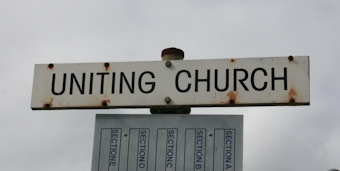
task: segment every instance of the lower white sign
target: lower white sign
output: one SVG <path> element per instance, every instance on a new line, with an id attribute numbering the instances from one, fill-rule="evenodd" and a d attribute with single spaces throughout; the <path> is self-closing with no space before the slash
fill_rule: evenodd
<path id="1" fill-rule="evenodd" d="M 242 171 L 243 145 L 243 115 L 97 115 L 96 120 L 92 166 L 92 171 L 100 171 L 104 170 L 113 171 L 203 171 Z"/>

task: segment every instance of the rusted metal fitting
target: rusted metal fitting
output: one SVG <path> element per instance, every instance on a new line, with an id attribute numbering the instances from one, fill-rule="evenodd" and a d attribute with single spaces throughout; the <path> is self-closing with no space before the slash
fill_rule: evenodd
<path id="1" fill-rule="evenodd" d="M 183 60 L 184 58 L 184 51 L 181 51 L 183 50 L 176 48 L 173 47 L 165 49 L 162 51 L 162 60 Z"/>
<path id="2" fill-rule="evenodd" d="M 51 104 L 49 103 L 47 103 L 45 104 L 44 105 L 45 108 L 50 108 L 51 106 Z"/>
<path id="3" fill-rule="evenodd" d="M 289 61 L 293 61 L 294 59 L 294 57 L 293 56 L 289 56 L 288 59 Z"/>
<path id="4" fill-rule="evenodd" d="M 104 107 L 108 107 L 108 106 L 110 102 L 110 100 L 102 100 L 101 102 L 101 106 Z"/>
<path id="5" fill-rule="evenodd" d="M 171 101 L 173 100 L 168 96 L 164 98 L 164 102 L 169 105 L 165 107 L 150 107 L 150 110 L 151 114 L 190 114 L 191 110 L 191 107 L 189 106 L 172 106 Z M 181 51 L 183 50 L 176 48 L 173 47 L 165 49 L 162 52 L 162 60 L 165 61 L 165 66 L 169 68 L 173 65 L 172 64 L 171 60 L 183 60 L 184 58 L 184 51 Z"/>
<path id="6" fill-rule="evenodd" d="M 110 67 L 110 63 L 106 63 L 108 62 L 104 63 L 105 70 L 108 71 L 109 67 Z"/>
<path id="7" fill-rule="evenodd" d="M 168 105 L 171 101 L 171 98 L 167 96 L 167 98 L 166 96 L 164 100 Z"/>
<path id="8" fill-rule="evenodd" d="M 48 63 L 48 68 L 51 69 L 53 69 L 54 65 L 55 64 L 50 63 L 49 65 Z"/>
<path id="9" fill-rule="evenodd" d="M 190 114 L 191 110 L 190 106 L 183 106 L 181 107 L 164 107 L 154 108 L 150 108 L 151 115 L 152 114 Z"/>
<path id="10" fill-rule="evenodd" d="M 171 61 L 167 60 L 165 64 L 165 66 L 169 68 L 170 66 L 171 68 Z"/>

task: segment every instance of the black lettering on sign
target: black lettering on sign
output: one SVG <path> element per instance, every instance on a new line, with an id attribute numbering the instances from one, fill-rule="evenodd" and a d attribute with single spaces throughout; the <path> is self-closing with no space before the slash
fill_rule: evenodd
<path id="1" fill-rule="evenodd" d="M 92 94 L 93 84 L 93 73 L 90 73 L 90 83 L 89 90 L 89 94 Z"/>
<path id="2" fill-rule="evenodd" d="M 56 75 L 55 72 L 52 76 L 52 85 L 51 90 L 54 95 L 61 95 L 65 92 L 66 82 L 67 75 L 65 72 L 63 75 L 62 88 L 60 92 L 56 92 L 55 89 L 55 81 L 56 83 L 55 79 Z"/>
<path id="3" fill-rule="evenodd" d="M 218 75 L 218 71 L 219 70 L 215 69 L 215 89 L 220 92 L 224 92 L 224 91 L 228 90 L 229 86 L 229 69 L 226 69 L 225 72 L 226 72 L 225 74 L 225 84 L 224 88 L 219 88 L 218 85 L 219 85 L 218 81 L 219 79 Z M 222 83 L 223 81 L 224 79 L 222 79 Z"/>
<path id="4" fill-rule="evenodd" d="M 139 131 L 138 148 L 138 152 L 137 156 L 138 156 L 137 160 L 137 164 L 138 170 L 147 170 L 148 157 L 149 145 L 149 129 L 140 129 Z"/>
<path id="5" fill-rule="evenodd" d="M 116 74 L 114 71 L 112 74 L 112 83 L 111 90 L 111 94 L 114 94 L 115 92 L 115 80 L 116 76 L 115 78 Z"/>
<path id="6" fill-rule="evenodd" d="M 120 145 L 121 133 L 121 129 L 112 129 L 111 132 L 110 148 L 109 163 L 109 167 L 115 170 L 118 170 L 119 166 L 120 150 Z"/>
<path id="7" fill-rule="evenodd" d="M 89 73 L 80 73 L 82 74 L 69 73 L 69 77 L 67 73 L 60 75 L 54 73 L 52 74 L 51 91 L 52 94 L 57 96 L 65 94 L 66 89 L 71 96 L 78 91 L 82 95 L 86 94 L 90 95 L 93 94 L 93 90 L 99 90 L 100 94 L 104 94 L 104 91 L 111 86 L 111 94 L 115 94 L 116 88 L 116 84 L 119 84 L 119 94 L 126 93 L 126 87 L 129 93 L 133 94 L 135 91 L 135 82 L 138 81 L 138 90 L 143 93 L 147 94 L 153 92 L 156 87 L 156 81 L 149 81 L 155 79 L 154 73 L 150 71 L 145 71 L 140 74 L 137 81 L 136 78 L 136 73 L 132 72 L 128 74 L 123 72 L 117 73 L 113 72 L 111 73 L 107 72 Z M 59 77 L 62 76 L 62 78 Z"/>
<path id="8" fill-rule="evenodd" d="M 103 73 L 97 73 L 97 75 L 101 75 L 100 90 L 100 94 L 103 94 L 104 90 L 104 85 L 105 75 L 109 75 L 109 73 L 105 72 Z"/>
<path id="9" fill-rule="evenodd" d="M 185 73 L 187 74 L 188 78 L 191 78 L 191 75 L 189 71 L 185 70 L 180 70 L 182 71 L 179 71 L 176 75 L 175 83 L 177 91 L 184 93 L 182 92 L 188 92 L 190 89 L 191 85 L 189 82 L 188 84 L 186 88 L 187 89 L 181 89 L 179 86 L 179 78 L 180 74 Z"/>
<path id="10" fill-rule="evenodd" d="M 206 144 L 205 129 L 196 129 L 195 132 L 195 140 L 194 163 L 195 171 L 198 170 L 204 170 L 205 166 L 205 148 Z"/>
<path id="11" fill-rule="evenodd" d="M 123 79 L 124 81 L 130 92 L 130 93 L 134 93 L 135 79 L 135 72 L 132 72 L 131 80 L 131 84 L 130 84 L 125 75 L 124 72 L 121 72 L 120 75 L 120 94 L 124 93 L 123 92 Z"/>
<path id="12" fill-rule="evenodd" d="M 168 169 L 174 170 L 176 169 L 176 165 L 177 143 L 177 129 L 167 129 L 166 147 L 166 159 L 165 168 Z M 174 169 L 171 169 L 172 168 Z"/>
<path id="13" fill-rule="evenodd" d="M 267 76 L 267 73 L 265 69 L 261 68 L 258 68 L 254 69 L 251 75 L 251 82 L 253 89 L 257 91 L 261 91 L 265 90 L 267 86 L 267 82 L 264 82 L 262 87 L 258 88 L 255 84 L 255 76 L 256 72 L 261 71 L 262 71 L 263 75 L 266 76 Z"/>
<path id="14" fill-rule="evenodd" d="M 153 82 L 146 82 L 143 84 L 147 85 L 151 85 L 150 89 L 148 90 L 144 90 L 142 86 L 142 82 L 143 76 L 147 74 L 151 76 L 151 78 L 155 78 L 155 77 L 153 73 L 149 71 L 146 71 L 142 73 L 139 78 L 138 82 L 138 86 L 140 91 L 146 94 L 149 93 L 151 93 L 155 88 L 155 84 L 157 83 Z"/>
<path id="15" fill-rule="evenodd" d="M 272 90 L 275 90 L 275 81 L 278 80 L 283 80 L 284 88 L 284 90 L 287 90 L 287 86 L 288 88 L 287 83 L 288 85 L 287 80 L 287 69 L 285 66 L 283 69 L 283 77 L 276 77 L 275 74 L 275 68 L 271 68 L 272 76 Z"/>
<path id="16" fill-rule="evenodd" d="M 242 89 L 246 91 L 252 90 L 259 91 L 269 90 L 274 91 L 280 87 L 284 90 L 288 90 L 288 74 L 287 67 L 279 68 L 263 68 L 259 67 L 252 69 L 236 68 L 231 70 L 227 69 L 215 69 L 211 72 L 212 69 L 200 70 L 196 69 L 194 73 L 192 73 L 188 70 L 181 70 L 176 73 L 175 82 L 175 87 L 178 92 L 185 93 L 190 91 L 197 92 L 201 91 L 210 92 L 211 88 L 218 92 L 227 92 L 229 88 L 236 92 Z M 111 94 L 119 93 L 120 94 L 133 94 L 137 91 L 146 94 L 152 93 L 156 88 L 156 77 L 154 73 L 150 71 L 146 71 L 139 73 L 133 71 L 129 72 L 112 72 L 84 73 L 64 73 L 58 74 L 54 72 L 51 76 L 51 92 L 53 95 L 60 96 L 66 94 L 72 95 L 77 93 L 82 95 L 86 94 L 91 95 L 98 90 L 100 94 L 104 94 L 104 91 L 111 91 Z"/>
<path id="17" fill-rule="evenodd" d="M 82 82 L 81 87 L 74 73 L 71 73 L 70 89 L 70 95 L 74 94 L 73 93 L 73 86 L 74 88 L 73 83 L 75 82 L 77 86 L 79 91 L 80 91 L 81 94 L 84 94 L 85 86 L 85 73 L 82 74 Z"/>
<path id="18" fill-rule="evenodd" d="M 195 92 L 198 92 L 198 83 L 201 82 L 206 82 L 207 88 L 207 92 L 211 91 L 210 90 L 210 70 L 208 69 L 207 71 L 206 78 L 203 78 L 199 79 L 198 76 L 199 72 L 198 74 L 198 70 L 195 70 Z"/>
<path id="19" fill-rule="evenodd" d="M 226 171 L 230 170 L 234 170 L 234 165 L 235 159 L 234 155 L 235 156 L 234 152 L 235 146 L 234 141 L 235 143 L 234 136 L 234 130 L 224 130 L 224 156 L 223 154 L 224 162 L 224 170 Z"/>
<path id="20" fill-rule="evenodd" d="M 249 90 L 244 83 L 245 79 L 246 81 L 248 77 L 248 73 L 247 70 L 243 69 L 234 69 L 234 91 L 237 91 L 237 81 L 239 81 L 243 88 L 247 91 L 249 91 Z M 237 74 L 239 72 L 243 72 L 244 76 L 242 79 L 238 79 Z"/>

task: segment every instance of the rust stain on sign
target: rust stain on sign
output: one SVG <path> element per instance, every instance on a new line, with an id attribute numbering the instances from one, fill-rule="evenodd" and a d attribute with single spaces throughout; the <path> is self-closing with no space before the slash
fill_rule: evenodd
<path id="1" fill-rule="evenodd" d="M 291 63 L 294 59 L 294 57 L 293 56 L 289 56 L 288 59 Z"/>
<path id="2" fill-rule="evenodd" d="M 51 63 L 49 64 L 48 64 L 47 68 L 51 70 L 53 70 L 54 66 L 55 65 Z"/>
<path id="3" fill-rule="evenodd" d="M 236 103 L 236 99 L 238 94 L 238 92 L 235 93 L 234 91 L 231 91 L 226 95 L 229 96 L 229 102 L 227 103 L 231 104 L 235 104 Z"/>
<path id="4" fill-rule="evenodd" d="M 108 106 L 108 103 L 110 103 L 110 99 L 106 100 L 102 100 L 101 102 L 101 105 L 104 107 Z"/>
<path id="5" fill-rule="evenodd" d="M 291 88 L 288 94 L 289 98 L 289 103 L 295 103 L 295 101 L 297 93 L 295 89 L 293 88 Z"/>
<path id="6" fill-rule="evenodd" d="M 105 70 L 108 71 L 110 67 L 110 63 L 106 63 L 108 62 L 104 63 Z"/>
<path id="7" fill-rule="evenodd" d="M 43 104 L 44 109 L 45 108 L 49 108 L 52 107 L 53 98 L 51 98 L 50 102 L 46 103 Z"/>

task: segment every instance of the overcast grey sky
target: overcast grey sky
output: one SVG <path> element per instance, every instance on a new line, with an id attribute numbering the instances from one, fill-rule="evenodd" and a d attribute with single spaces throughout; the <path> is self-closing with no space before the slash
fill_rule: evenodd
<path id="1" fill-rule="evenodd" d="M 168 0 L 156 1 L 132 0 L 128 1 L 106 0 L 97 1 L 85 0 L 60 0 L 56 1 L 36 0 L 0 0 L 0 93 L 1 111 L 0 118 L 0 171 L 32 170 L 57 171 L 63 170 L 82 171 L 91 169 L 93 137 L 95 113 L 150 113 L 145 109 L 138 109 L 38 111 L 32 111 L 30 107 L 33 79 L 34 64 L 47 63 L 64 63 L 142 61 L 161 61 L 161 52 L 164 48 L 177 47 L 185 51 L 185 59 L 208 59 L 250 57 L 297 56 L 306 55 L 310 56 L 311 105 L 296 107 L 257 107 L 235 108 L 200 108 L 191 110 L 193 114 L 244 114 L 244 171 L 299 171 L 303 170 L 314 171 L 324 171 L 334 168 L 340 169 L 340 117 L 339 110 L 340 82 L 339 78 L 340 48 L 340 0 L 280 0 L 276 1 L 264 0 L 214 0 L 210 1 L 196 0 Z"/>

